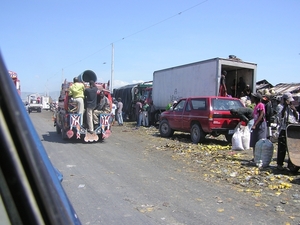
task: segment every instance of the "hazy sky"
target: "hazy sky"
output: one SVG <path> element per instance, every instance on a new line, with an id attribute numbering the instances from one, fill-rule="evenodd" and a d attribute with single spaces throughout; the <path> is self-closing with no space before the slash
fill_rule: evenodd
<path id="1" fill-rule="evenodd" d="M 97 75 L 99 82 L 106 82 L 111 79 L 112 60 L 114 64 L 113 88 L 119 86 L 140 81 L 151 81 L 154 71 L 179 65 L 218 57 L 226 58 L 230 55 L 235 55 L 244 61 L 258 64 L 257 80 L 265 79 L 274 85 L 281 83 L 300 83 L 300 0 L 159 0 L 112 0 L 108 1 L 96 0 L 32 0 L 22 1 L 10 0 L 1 2 L 1 24 L 0 47 L 7 69 L 17 72 L 20 78 L 23 92 L 38 92 L 42 93 L 60 90 L 62 80 L 66 78 L 71 81 L 73 77 L 88 69 L 94 71 Z M 112 57 L 112 42 L 114 47 L 114 57 Z"/>

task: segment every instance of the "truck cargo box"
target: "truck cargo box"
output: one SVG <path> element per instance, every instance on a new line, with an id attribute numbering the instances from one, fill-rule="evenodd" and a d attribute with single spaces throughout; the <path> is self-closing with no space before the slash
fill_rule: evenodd
<path id="1" fill-rule="evenodd" d="M 214 96 L 218 95 L 220 83 L 221 73 L 223 70 L 227 70 L 226 80 L 226 84 L 229 96 L 231 94 L 230 87 L 233 83 L 235 78 L 236 84 L 241 76 L 244 79 L 245 83 L 249 85 L 253 92 L 255 92 L 256 85 L 256 76 L 257 64 L 254 63 L 244 62 L 240 60 L 232 59 L 213 58 L 208 60 L 201 61 L 169 68 L 156 71 L 153 74 L 153 94 L 152 92 L 153 101 L 157 108 L 161 110 L 165 109 L 168 104 L 183 97 L 198 96 Z"/>

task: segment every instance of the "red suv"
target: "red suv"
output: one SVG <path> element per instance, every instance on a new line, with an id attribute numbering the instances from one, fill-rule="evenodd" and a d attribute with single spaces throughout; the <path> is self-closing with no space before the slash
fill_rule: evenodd
<path id="1" fill-rule="evenodd" d="M 244 107 L 240 100 L 236 98 L 213 96 L 207 96 L 203 97 L 192 97 L 180 99 L 174 107 L 169 110 L 162 113 L 160 119 L 159 130 L 162 137 L 169 137 L 173 135 L 174 131 L 188 132 L 191 133 L 191 139 L 193 143 L 203 142 L 207 133 L 216 136 L 221 134 L 225 135 L 227 141 L 230 142 L 235 128 L 241 120 L 237 117 L 231 115 L 230 110 Z"/>

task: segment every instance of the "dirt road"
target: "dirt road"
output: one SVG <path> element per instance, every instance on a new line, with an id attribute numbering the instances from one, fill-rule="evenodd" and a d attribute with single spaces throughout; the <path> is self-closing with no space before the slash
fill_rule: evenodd
<path id="1" fill-rule="evenodd" d="M 299 175 L 279 174 L 272 167 L 260 172 L 245 163 L 251 158 L 251 152 L 233 152 L 224 140 L 211 138 L 203 145 L 192 145 L 188 134 L 176 134 L 172 139 L 160 138 L 156 128 L 143 128 L 135 129 L 134 124 L 126 122 L 124 126 L 114 126 L 110 137 L 102 143 L 83 143 L 79 141 L 62 141 L 60 135 L 56 134 L 51 119 L 51 112 L 29 114 L 52 162 L 64 175 L 63 186 L 83 224 L 299 224 L 300 195 L 299 190 Z M 282 180 L 291 184 L 290 188 L 272 189 L 269 185 Z"/>

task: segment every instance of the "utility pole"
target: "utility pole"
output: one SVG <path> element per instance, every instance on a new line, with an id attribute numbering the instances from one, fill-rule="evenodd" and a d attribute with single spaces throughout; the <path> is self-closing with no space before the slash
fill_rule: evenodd
<path id="1" fill-rule="evenodd" d="M 63 73 L 63 67 L 62 70 L 62 83 L 64 83 L 63 76 L 64 78 Z"/>
<path id="2" fill-rule="evenodd" d="M 113 92 L 113 86 L 114 72 L 114 46 L 112 42 L 112 52 L 111 67 L 111 78 L 110 85 L 111 95 Z"/>

